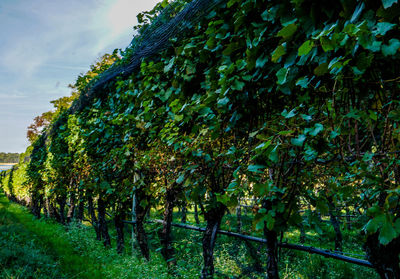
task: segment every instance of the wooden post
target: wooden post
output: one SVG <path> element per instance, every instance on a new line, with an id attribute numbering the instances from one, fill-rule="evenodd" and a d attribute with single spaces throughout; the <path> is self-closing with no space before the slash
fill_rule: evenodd
<path id="1" fill-rule="evenodd" d="M 198 213 L 198 209 L 197 204 L 196 202 L 194 205 L 194 216 L 196 224 L 200 224 Z"/>

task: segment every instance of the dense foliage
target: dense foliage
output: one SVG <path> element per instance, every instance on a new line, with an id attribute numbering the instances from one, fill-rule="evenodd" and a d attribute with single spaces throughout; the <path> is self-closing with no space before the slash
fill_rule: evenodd
<path id="1" fill-rule="evenodd" d="M 201 278 L 212 277 L 215 234 L 227 209 L 235 207 L 240 197 L 254 197 L 257 212 L 253 221 L 255 231 L 262 231 L 267 241 L 267 278 L 278 278 L 278 237 L 291 228 L 305 225 L 322 234 L 318 214 L 329 214 L 340 205 L 350 207 L 364 217 L 363 227 L 365 250 L 369 260 L 382 278 L 399 278 L 400 227 L 399 208 L 399 144 L 400 97 L 397 73 L 399 69 L 399 25 L 400 5 L 395 1 L 306 1 L 231 0 L 222 3 L 191 31 L 185 40 L 175 40 L 170 48 L 141 64 L 140 70 L 129 77 L 108 84 L 93 102 L 82 111 L 72 114 L 62 113 L 44 134 L 34 142 L 31 160 L 27 168 L 27 182 L 33 210 L 39 217 L 41 207 L 63 223 L 74 214 L 75 204 L 82 219 L 85 204 L 99 238 L 110 245 L 105 212 L 111 211 L 119 236 L 118 250 L 123 248 L 123 222 L 134 197 L 135 201 L 137 239 L 143 255 L 149 259 L 146 234 L 142 223 L 149 208 L 165 207 L 165 222 L 161 238 L 163 255 L 170 263 L 173 256 L 170 245 L 170 223 L 173 206 L 189 203 L 198 204 L 207 223 L 203 239 L 204 266 Z M 67 218 L 64 214 L 67 199 L 70 203 Z M 122 61 L 129 58 L 129 48 L 123 55 Z M 150 15 L 158 14 L 158 6 Z M 97 215 L 93 205 L 97 200 Z M 174 1 L 183 5 L 186 1 Z"/>

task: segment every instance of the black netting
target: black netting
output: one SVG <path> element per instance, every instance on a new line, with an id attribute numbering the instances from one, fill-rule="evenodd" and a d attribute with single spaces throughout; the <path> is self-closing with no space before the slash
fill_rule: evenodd
<path id="1" fill-rule="evenodd" d="M 170 46 L 170 39 L 175 38 L 179 39 L 186 35 L 188 31 L 204 18 L 217 5 L 225 0 L 194 0 L 189 3 L 175 16 L 171 18 L 176 5 L 172 3 L 164 9 L 151 25 L 145 30 L 141 36 L 134 38 L 131 44 L 133 48 L 133 54 L 129 62 L 124 64 L 116 63 L 98 77 L 94 83 L 89 85 L 88 87 L 72 105 L 70 109 L 70 113 L 74 113 L 81 110 L 94 98 L 101 92 L 103 87 L 118 76 L 127 76 L 131 74 L 140 67 L 142 60 L 155 55 L 166 49 Z"/>

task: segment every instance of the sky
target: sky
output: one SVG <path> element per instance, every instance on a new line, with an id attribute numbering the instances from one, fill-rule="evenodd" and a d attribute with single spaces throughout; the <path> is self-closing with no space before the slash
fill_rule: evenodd
<path id="1" fill-rule="evenodd" d="M 106 53 L 110 53 L 117 48 L 125 49 L 129 44 L 134 34 L 133 26 L 137 24 L 136 15 L 143 11 L 151 10 L 159 0 L 7 0 L 0 0 L 0 152 L 24 152 L 29 143 L 26 137 L 27 127 L 33 122 L 33 118 L 53 108 L 49 101 L 71 94 L 71 90 L 68 85 L 73 84 L 80 73 L 86 72 L 96 59 Z"/>

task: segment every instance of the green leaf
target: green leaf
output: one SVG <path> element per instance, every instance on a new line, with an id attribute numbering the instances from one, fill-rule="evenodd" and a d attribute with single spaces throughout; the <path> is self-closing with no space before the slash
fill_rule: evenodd
<path id="1" fill-rule="evenodd" d="M 262 173 L 264 172 L 260 170 L 267 168 L 263 165 L 249 165 L 247 169 L 248 169 L 248 171 L 256 173 Z"/>
<path id="2" fill-rule="evenodd" d="M 266 208 L 262 208 L 258 210 L 258 213 L 263 214 L 267 213 L 267 209 Z"/>
<path id="3" fill-rule="evenodd" d="M 227 6 L 228 8 L 232 7 L 235 3 L 239 2 L 239 0 L 230 0 L 229 2 L 228 0 Z"/>
<path id="4" fill-rule="evenodd" d="M 225 97 L 221 99 L 219 99 L 217 103 L 218 103 L 218 105 L 224 106 L 229 103 L 230 99 L 229 101 L 229 98 Z"/>
<path id="5" fill-rule="evenodd" d="M 225 49 L 224 48 L 223 55 L 228 56 L 230 56 L 238 47 L 237 43 L 233 43 L 229 44 Z M 208 47 L 213 48 L 214 46 L 212 47 L 210 46 Z"/>
<path id="6" fill-rule="evenodd" d="M 397 237 L 397 234 L 390 221 L 388 220 L 386 220 L 386 221 L 381 229 L 379 236 L 379 240 L 381 244 L 386 245 L 392 241 L 393 239 Z"/>
<path id="7" fill-rule="evenodd" d="M 397 51 L 400 47 L 400 41 L 397 39 L 393 39 L 389 40 L 389 45 L 383 45 L 382 48 L 382 52 L 384 56 L 386 56 L 395 55 Z"/>
<path id="8" fill-rule="evenodd" d="M 275 216 L 275 212 L 270 210 L 269 209 L 266 220 L 267 227 L 270 231 L 271 230 L 274 228 L 275 220 L 273 216 L 274 214 Z"/>
<path id="9" fill-rule="evenodd" d="M 256 194 L 261 196 L 266 194 L 269 190 L 268 186 L 264 183 L 255 183 L 254 186 L 254 190 Z"/>
<path id="10" fill-rule="evenodd" d="M 312 120 L 312 116 L 304 114 L 300 114 L 301 118 L 305 120 L 306 121 L 311 121 Z"/>
<path id="11" fill-rule="evenodd" d="M 100 188 L 103 189 L 109 189 L 110 188 L 110 184 L 106 181 L 102 181 L 100 184 Z"/>
<path id="12" fill-rule="evenodd" d="M 314 45 L 313 41 L 309 40 L 305 42 L 299 47 L 298 52 L 298 56 L 300 56 L 307 55 L 312 49 Z"/>
<path id="13" fill-rule="evenodd" d="M 364 230 L 371 234 L 376 232 L 379 228 L 379 224 L 375 218 L 370 220 L 369 221 L 366 225 L 365 224 Z"/>
<path id="14" fill-rule="evenodd" d="M 247 66 L 247 62 L 243 59 L 238 59 L 240 60 L 237 60 L 235 64 L 236 64 L 237 68 L 239 71 L 242 70 Z"/>
<path id="15" fill-rule="evenodd" d="M 229 203 L 229 199 L 230 200 L 228 195 L 222 195 L 218 194 L 217 197 L 217 201 L 223 203 L 221 204 L 227 205 Z"/>
<path id="16" fill-rule="evenodd" d="M 268 142 L 264 142 L 257 146 L 255 149 L 265 150 L 266 149 L 271 145 L 271 141 L 266 141 Z"/>
<path id="17" fill-rule="evenodd" d="M 321 76 L 327 73 L 328 71 L 328 63 L 323 63 L 321 64 L 314 69 L 314 74 L 317 76 Z"/>
<path id="18" fill-rule="evenodd" d="M 261 14 L 261 18 L 265 21 L 269 21 L 271 17 L 271 15 L 269 9 L 267 9 Z"/>
<path id="19" fill-rule="evenodd" d="M 374 154 L 370 152 L 366 152 L 363 157 L 362 159 L 364 162 L 368 162 L 371 161 L 374 155 Z"/>
<path id="20" fill-rule="evenodd" d="M 286 81 L 289 70 L 288 68 L 282 68 L 276 73 L 277 79 L 278 77 L 277 84 L 283 85 Z"/>
<path id="21" fill-rule="evenodd" d="M 284 45 L 279 45 L 273 52 L 272 54 L 271 61 L 275 63 L 279 60 L 279 58 L 286 54 L 285 45 L 283 44 Z"/>
<path id="22" fill-rule="evenodd" d="M 270 160 L 275 163 L 277 163 L 279 159 L 278 155 L 278 151 L 277 150 L 278 146 L 275 146 L 275 147 L 270 153 L 268 157 L 269 159 Z"/>
<path id="23" fill-rule="evenodd" d="M 299 86 L 304 89 L 308 88 L 309 80 L 307 77 L 303 77 L 299 79 L 298 79 L 296 83 L 296 86 Z"/>
<path id="24" fill-rule="evenodd" d="M 177 178 L 176 183 L 181 184 L 182 184 L 183 180 L 184 182 L 185 176 L 186 175 L 182 174 Z"/>
<path id="25" fill-rule="evenodd" d="M 236 190 L 236 188 L 238 185 L 238 183 L 236 182 L 231 182 L 228 186 L 227 191 L 232 191 L 232 192 Z"/>
<path id="26" fill-rule="evenodd" d="M 296 114 L 296 109 L 293 109 L 289 112 L 288 113 L 286 109 L 283 110 L 285 111 L 282 111 L 281 115 L 287 119 L 294 117 L 297 113 Z"/>
<path id="27" fill-rule="evenodd" d="M 216 39 L 213 37 L 209 37 L 211 38 L 207 40 L 206 44 L 209 49 L 213 49 L 215 47 L 216 43 Z M 226 52 L 232 51 L 232 45 L 230 45 L 223 51 Z M 223 54 L 226 55 L 230 55 L 228 54 Z"/>
<path id="28" fill-rule="evenodd" d="M 394 225 L 395 231 L 396 229 L 397 234 L 400 234 L 400 218 L 399 218 L 395 221 Z"/>
<path id="29" fill-rule="evenodd" d="M 249 134 L 249 138 L 250 136 L 251 138 L 256 136 L 259 132 L 259 130 L 258 130 L 256 131 L 255 131 Z"/>
<path id="30" fill-rule="evenodd" d="M 258 223 L 257 221 L 256 228 L 254 229 L 258 230 L 262 230 L 264 227 L 264 219 L 261 219 Z"/>
<path id="31" fill-rule="evenodd" d="M 162 8 L 164 8 L 169 4 L 168 1 L 169 0 L 163 0 L 161 4 Z"/>
<path id="32" fill-rule="evenodd" d="M 312 136 L 316 136 L 319 132 L 323 131 L 324 127 L 322 124 L 318 123 L 317 122 L 314 126 L 314 128 L 309 128 L 305 129 L 305 133 L 310 135 Z"/>
<path id="33" fill-rule="evenodd" d="M 400 111 L 397 110 L 393 110 L 389 112 L 388 117 L 391 119 L 396 120 L 394 121 L 399 121 L 400 119 Z"/>
<path id="34" fill-rule="evenodd" d="M 170 71 L 173 66 L 175 61 L 175 57 L 174 57 L 169 61 L 168 66 L 167 64 L 164 68 L 164 71 L 165 73 L 169 71 Z"/>
<path id="35" fill-rule="evenodd" d="M 361 70 L 356 67 L 352 67 L 352 69 L 355 75 L 360 75 L 364 74 L 365 70 Z"/>
<path id="36" fill-rule="evenodd" d="M 291 144 L 296 145 L 294 146 L 299 146 L 301 147 L 306 139 L 306 136 L 303 134 L 300 135 L 296 138 L 292 138 L 291 140 Z"/>
<path id="37" fill-rule="evenodd" d="M 112 194 L 115 190 L 116 189 L 110 188 L 108 190 L 107 188 L 106 194 Z"/>
<path id="38" fill-rule="evenodd" d="M 350 21 L 352 23 L 354 23 L 360 16 L 362 12 L 365 7 L 365 3 L 363 2 L 361 2 L 356 8 L 354 12 Z"/>
<path id="39" fill-rule="evenodd" d="M 369 43 L 370 44 L 365 45 L 365 48 L 373 52 L 377 52 L 381 50 L 381 48 L 382 42 L 380 41 L 375 41 L 375 40 Z"/>
<path id="40" fill-rule="evenodd" d="M 342 65 L 342 63 L 340 61 L 344 58 L 341 56 L 337 57 L 334 57 L 330 62 L 328 66 L 329 69 L 339 67 L 343 66 Z"/>
<path id="41" fill-rule="evenodd" d="M 259 57 L 256 61 L 256 68 L 263 68 L 266 63 L 268 62 L 268 57 L 263 55 Z"/>
<path id="42" fill-rule="evenodd" d="M 347 34 L 351 36 L 356 36 L 360 30 L 358 26 L 354 24 L 348 24 L 344 27 L 343 32 L 343 33 Z M 347 37 L 345 37 L 346 42 L 347 41 Z M 344 41 L 340 42 L 343 43 L 343 42 Z"/>
<path id="43" fill-rule="evenodd" d="M 243 89 L 245 85 L 245 83 L 240 81 L 236 79 L 235 79 L 231 87 L 232 89 L 240 91 L 243 90 Z"/>
<path id="44" fill-rule="evenodd" d="M 329 51 L 334 50 L 334 43 L 329 39 L 325 37 L 321 37 L 320 39 L 321 45 L 324 51 L 324 52 L 328 52 Z"/>
<path id="45" fill-rule="evenodd" d="M 357 58 L 357 63 L 356 65 L 359 70 L 364 70 L 368 68 L 371 64 L 374 57 L 375 56 L 371 53 L 368 54 L 368 55 L 364 52 L 362 52 Z"/>
<path id="46" fill-rule="evenodd" d="M 175 114 L 174 116 L 174 120 L 178 122 L 182 121 L 182 120 L 184 116 L 185 115 L 180 114 L 180 115 Z"/>
<path id="47" fill-rule="evenodd" d="M 382 0 L 382 2 L 384 9 L 386 9 L 390 7 L 394 4 L 398 2 L 397 0 Z"/>
<path id="48" fill-rule="evenodd" d="M 281 29 L 277 34 L 278 37 L 281 37 L 286 40 L 293 36 L 297 29 L 298 28 L 296 24 L 292 23 L 293 24 L 290 24 Z"/>
<path id="49" fill-rule="evenodd" d="M 368 216 L 382 216 L 383 212 L 382 214 L 382 209 L 377 205 L 373 205 L 372 207 L 368 208 L 367 213 Z"/>
<path id="50" fill-rule="evenodd" d="M 307 145 L 305 147 L 304 158 L 305 160 L 310 161 L 315 160 L 317 158 L 318 154 L 318 152 L 316 151 L 311 147 Z"/>
<path id="51" fill-rule="evenodd" d="M 378 119 L 377 114 L 377 113 L 371 110 L 369 112 L 369 118 L 375 121 L 377 121 L 377 117 Z"/>
<path id="52" fill-rule="evenodd" d="M 395 26 L 397 25 L 387 22 L 378 22 L 376 26 L 374 31 L 373 32 L 375 36 L 378 35 L 379 35 L 383 36 Z"/>
<path id="53" fill-rule="evenodd" d="M 147 201 L 149 200 L 143 199 L 140 201 L 140 206 L 144 208 L 146 208 L 149 202 Z"/>

